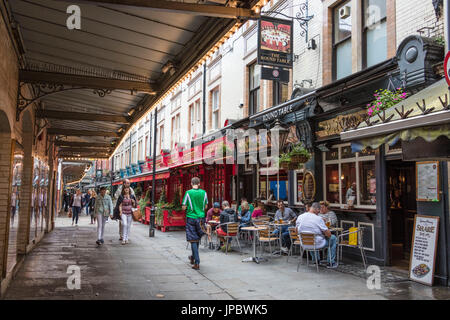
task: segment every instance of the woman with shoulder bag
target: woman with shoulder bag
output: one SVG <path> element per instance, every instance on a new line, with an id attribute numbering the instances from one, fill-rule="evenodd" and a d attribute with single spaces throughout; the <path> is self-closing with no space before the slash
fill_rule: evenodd
<path id="1" fill-rule="evenodd" d="M 131 197 L 130 187 L 124 187 L 122 191 L 123 200 L 120 206 L 121 211 L 122 231 L 123 236 L 122 245 L 129 243 L 129 236 L 131 225 L 133 220 L 132 216 L 133 210 L 137 205 L 135 200 Z"/>

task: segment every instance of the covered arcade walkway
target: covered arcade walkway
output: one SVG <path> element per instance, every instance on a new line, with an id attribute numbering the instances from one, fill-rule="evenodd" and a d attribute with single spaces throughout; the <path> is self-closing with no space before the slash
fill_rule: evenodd
<path id="1" fill-rule="evenodd" d="M 0 0 L 0 96 L 0 296 L 2 296 L 24 258 L 54 227 L 57 211 L 61 205 L 61 182 L 66 180 L 58 174 L 59 160 L 80 161 L 98 159 L 108 159 L 133 125 L 163 97 L 171 93 L 171 88 L 205 64 L 206 59 L 216 51 L 219 43 L 226 41 L 237 28 L 249 19 L 256 19 L 260 14 L 255 10 L 256 0 L 234 1 L 172 1 L 86 0 L 80 1 L 32 0 Z M 79 165 L 62 173 L 76 177 L 83 173 L 83 167 Z"/>

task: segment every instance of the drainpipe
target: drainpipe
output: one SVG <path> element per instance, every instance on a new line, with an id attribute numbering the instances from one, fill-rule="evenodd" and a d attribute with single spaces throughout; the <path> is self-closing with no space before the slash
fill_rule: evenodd
<path id="1" fill-rule="evenodd" d="M 450 38 L 450 24 L 449 26 L 450 20 L 450 0 L 445 0 L 443 4 L 444 10 L 444 27 L 445 47 L 445 51 L 446 53 L 449 49 L 449 45 L 448 45 Z"/>
<path id="2" fill-rule="evenodd" d="M 206 63 L 205 61 L 203 68 L 203 125 L 202 136 L 204 136 L 206 131 Z"/>
<path id="3" fill-rule="evenodd" d="M 155 108 L 154 123 L 154 133 L 153 150 L 153 154 L 152 183 L 152 204 L 150 216 L 149 229 L 149 237 L 154 237 L 155 233 L 155 224 L 154 226 L 155 220 L 155 192 L 156 184 L 155 186 L 156 164 L 156 148 L 157 130 L 156 132 L 157 124 L 157 108 Z"/>

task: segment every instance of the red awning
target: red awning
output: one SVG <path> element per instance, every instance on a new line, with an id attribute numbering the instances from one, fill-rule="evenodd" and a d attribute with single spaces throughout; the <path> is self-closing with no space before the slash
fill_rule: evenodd
<path id="1" fill-rule="evenodd" d="M 134 182 L 151 181 L 153 177 L 152 173 L 148 175 L 133 178 L 129 178 L 130 182 Z M 170 177 L 170 173 L 168 172 L 164 172 L 166 173 L 160 173 L 155 175 L 155 179 L 157 180 L 162 179 L 166 179 Z"/>

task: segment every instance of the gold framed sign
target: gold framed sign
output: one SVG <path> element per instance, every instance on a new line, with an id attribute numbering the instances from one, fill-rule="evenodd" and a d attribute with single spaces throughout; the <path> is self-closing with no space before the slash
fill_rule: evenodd
<path id="1" fill-rule="evenodd" d="M 311 171 L 307 171 L 304 173 L 302 186 L 303 192 L 303 199 L 308 201 L 312 201 L 314 198 L 316 191 L 316 184 L 314 176 L 312 172 Z"/>
<path id="2" fill-rule="evenodd" d="M 416 201 L 429 201 L 436 202 L 440 201 L 440 197 L 439 170 L 439 161 L 424 161 L 422 162 L 416 162 Z"/>

